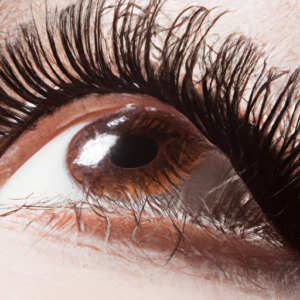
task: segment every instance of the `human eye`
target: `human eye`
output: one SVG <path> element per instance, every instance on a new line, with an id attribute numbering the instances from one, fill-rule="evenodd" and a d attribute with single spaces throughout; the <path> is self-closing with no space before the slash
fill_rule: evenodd
<path id="1" fill-rule="evenodd" d="M 239 35 L 216 41 L 208 33 L 221 14 L 209 22 L 210 12 L 202 7 L 191 7 L 183 12 L 168 27 L 161 21 L 160 4 L 153 1 L 144 8 L 133 2 L 111 6 L 104 2 L 81 1 L 57 14 L 48 14 L 45 28 L 38 29 L 34 24 L 21 27 L 19 36 L 6 42 L 0 61 L 1 93 L 1 123 L 2 183 L 8 179 L 1 192 L 16 186 L 15 177 L 22 173 L 17 182 L 24 182 L 29 189 L 23 197 L 26 201 L 13 216 L 25 216 L 30 224 L 36 223 L 40 231 L 53 243 L 57 237 L 67 237 L 62 243 L 63 247 L 70 249 L 75 237 L 76 246 L 83 241 L 100 256 L 104 244 L 108 253 L 132 262 L 138 257 L 138 266 L 144 260 L 159 266 L 188 270 L 191 276 L 236 283 L 239 287 L 244 284 L 250 293 L 265 290 L 264 296 L 275 292 L 282 293 L 294 288 L 298 275 L 296 259 L 299 251 L 298 192 L 298 101 L 297 86 L 299 77 L 298 70 L 288 76 L 268 67 L 259 46 Z M 61 148 L 53 147 L 61 158 L 54 161 L 78 199 L 61 194 L 59 199 L 45 194 L 28 205 L 32 193 L 39 184 L 31 186 L 32 179 L 26 176 L 32 167 L 31 160 L 39 149 L 46 150 L 58 137 Z M 145 139 L 154 147 L 148 158 L 145 149 L 140 150 L 143 164 L 127 157 L 120 162 L 118 158 L 123 155 L 127 146 L 133 145 L 132 152 L 141 143 L 127 140 L 122 144 L 124 136 Z M 106 153 L 100 157 L 87 150 L 98 143 L 109 146 Z M 51 178 L 44 174 L 43 182 L 48 186 Z M 52 161 L 45 156 L 40 156 L 45 161 Z"/>

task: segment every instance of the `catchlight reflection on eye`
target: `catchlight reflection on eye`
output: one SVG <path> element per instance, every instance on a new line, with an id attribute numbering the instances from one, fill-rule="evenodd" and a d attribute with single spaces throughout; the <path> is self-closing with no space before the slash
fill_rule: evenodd
<path id="1" fill-rule="evenodd" d="M 69 145 L 66 157 L 67 166 L 71 176 L 77 184 L 93 195 L 100 197 L 111 197 L 115 199 L 125 198 L 129 195 L 136 200 L 137 195 L 150 196 L 160 196 L 172 193 L 180 187 L 189 177 L 192 172 L 207 152 L 207 143 L 196 129 L 184 116 L 172 114 L 162 109 L 157 109 L 135 105 L 127 107 L 108 116 L 102 117 L 80 130 L 73 138 Z"/>

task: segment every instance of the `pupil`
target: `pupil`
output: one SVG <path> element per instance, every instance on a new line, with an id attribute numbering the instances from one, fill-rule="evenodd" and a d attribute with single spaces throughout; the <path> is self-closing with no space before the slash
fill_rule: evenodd
<path id="1" fill-rule="evenodd" d="M 154 160 L 158 153 L 158 143 L 151 138 L 147 136 L 141 135 L 129 135 L 127 136 L 123 136 L 119 138 L 116 144 L 110 151 L 110 155 L 112 163 L 119 167 L 126 168 L 135 168 L 143 166 L 149 163 Z"/>

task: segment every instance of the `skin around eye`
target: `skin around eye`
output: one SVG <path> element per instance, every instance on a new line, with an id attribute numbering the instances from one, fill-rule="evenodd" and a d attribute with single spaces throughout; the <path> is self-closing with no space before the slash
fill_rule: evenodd
<path id="1" fill-rule="evenodd" d="M 30 295 L 28 299 L 32 299 L 35 295 L 37 299 L 84 299 L 88 297 L 92 299 L 99 299 L 99 292 L 101 288 L 101 295 L 113 299 L 122 299 L 129 294 L 130 299 L 162 299 L 223 299 L 225 294 L 227 299 L 260 299 L 259 295 L 253 294 L 249 291 L 244 293 L 234 288 L 223 285 L 219 286 L 200 279 L 192 280 L 190 276 L 183 276 L 181 272 L 163 271 L 159 274 L 153 275 L 151 267 L 145 269 L 144 274 L 139 268 L 135 269 L 135 276 L 128 281 L 120 279 L 120 272 L 128 275 L 133 268 L 130 263 L 123 268 L 114 255 L 113 260 L 101 253 L 102 259 L 107 260 L 106 264 L 98 264 L 96 271 L 91 267 L 95 261 L 91 260 L 89 265 L 83 258 L 87 259 L 88 256 L 95 258 L 100 253 L 82 252 L 82 248 L 74 254 L 73 244 L 68 248 L 65 244 L 57 246 L 52 240 L 49 244 L 44 242 L 32 244 L 36 239 L 35 235 L 23 234 L 24 240 L 20 240 L 19 235 L 1 230 L 2 247 L 1 252 L 6 262 L 1 261 L 1 268 L 2 296 L 9 298 L 13 295 L 20 299 L 26 299 L 25 293 Z M 237 30 L 245 30 L 247 34 L 250 26 L 253 36 L 257 38 L 256 29 L 260 33 L 258 38 L 269 41 L 268 47 L 276 48 L 275 53 L 276 62 L 280 62 L 282 66 L 294 66 L 298 60 L 297 41 L 296 37 L 298 33 L 297 25 L 298 12 L 297 5 L 290 2 L 284 3 L 280 1 L 276 2 L 249 1 L 232 1 L 226 2 L 226 8 L 241 11 L 240 22 L 232 22 L 231 16 L 225 20 L 224 28 L 218 32 L 224 33 L 229 24 L 233 24 L 236 31 L 236 23 L 242 24 Z M 10 155 L 0 169 L 2 173 L 3 183 L 31 156 L 30 151 L 34 153 L 55 136 L 59 134 L 51 132 L 52 127 L 44 134 L 50 138 L 37 146 L 26 142 L 26 149 L 32 148 L 26 153 L 20 154 L 24 149 L 21 144 L 19 149 L 15 148 L 19 162 L 10 159 L 14 152 L 10 152 Z M 108 276 L 106 271 L 101 272 L 106 269 L 120 271 Z M 223 1 L 213 1 L 210 5 L 224 5 Z M 14 184 L 14 190 L 21 183 L 17 180 Z M 292 298 L 283 294 L 280 299 L 290 299 Z M 150 278 L 149 282 L 145 279 L 139 281 L 139 278 Z M 16 251 L 16 248 L 22 248 L 22 251 Z M 145 266 L 139 261 L 139 266 Z M 42 140 L 41 135 L 37 140 Z M 89 221 L 84 226 L 87 228 Z M 31 216 L 27 215 L 26 220 Z M 62 256 L 63 251 L 66 255 Z"/>

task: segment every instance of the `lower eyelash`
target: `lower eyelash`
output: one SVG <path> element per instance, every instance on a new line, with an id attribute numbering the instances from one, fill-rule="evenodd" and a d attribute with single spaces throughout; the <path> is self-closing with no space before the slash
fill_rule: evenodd
<path id="1" fill-rule="evenodd" d="M 275 286 L 276 291 L 287 290 L 298 282 L 299 274 L 297 264 L 292 264 L 290 260 L 291 256 L 280 248 L 273 247 L 270 251 L 269 245 L 256 244 L 230 235 L 222 234 L 218 231 L 198 227 L 183 218 L 172 223 L 168 217 L 148 217 L 144 215 L 140 220 L 140 225 L 136 228 L 136 223 L 130 212 L 122 215 L 106 215 L 107 219 L 99 217 L 82 202 L 68 203 L 67 199 L 47 208 L 47 201 L 42 201 L 24 209 L 28 209 L 31 211 L 21 211 L 13 216 L 18 221 L 13 224 L 13 228 L 17 223 L 21 230 L 20 224 L 27 224 L 27 231 L 34 234 L 35 244 L 40 241 L 44 246 L 46 241 L 49 248 L 53 243 L 65 246 L 67 242 L 72 247 L 65 247 L 72 250 L 76 247 L 91 249 L 95 255 L 100 255 L 104 250 L 112 256 L 122 257 L 134 264 L 136 260 L 135 256 L 159 266 L 163 266 L 168 262 L 168 268 L 178 268 L 182 271 L 186 271 L 193 276 L 205 277 L 209 279 L 224 281 L 232 281 L 241 288 L 245 287 L 248 293 L 257 292 L 258 287 L 267 295 L 273 291 Z M 5 221 L 4 225 L 9 226 L 9 220 Z M 287 268 L 291 272 L 292 276 L 286 273 Z M 176 256 L 170 262 L 171 255 Z M 181 232 L 183 238 L 178 239 Z M 67 256 L 74 254 L 66 252 Z M 20 220 L 24 219 L 25 223 Z"/>

